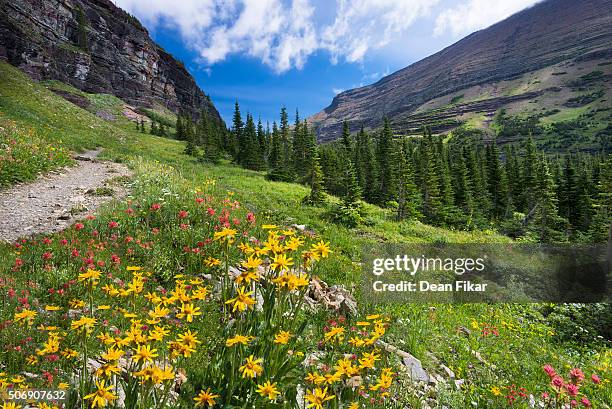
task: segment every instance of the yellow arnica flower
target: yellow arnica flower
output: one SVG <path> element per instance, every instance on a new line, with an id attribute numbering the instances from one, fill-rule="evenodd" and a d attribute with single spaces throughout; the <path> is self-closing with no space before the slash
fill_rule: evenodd
<path id="1" fill-rule="evenodd" d="M 102 408 L 106 406 L 108 402 L 116 400 L 117 396 L 110 390 L 114 387 L 111 385 L 105 387 L 105 380 L 96 381 L 97 391 L 85 396 L 84 399 L 91 400 L 91 408 Z"/>
<path id="2" fill-rule="evenodd" d="M 177 317 L 182 319 L 185 318 L 187 322 L 192 322 L 194 316 L 198 316 L 202 314 L 199 307 L 194 307 L 194 305 L 192 304 L 182 304 L 181 308 L 181 312 L 176 315 Z"/>
<path id="3" fill-rule="evenodd" d="M 113 375 L 116 375 L 121 373 L 121 369 L 119 369 L 117 365 L 113 363 L 106 363 L 108 364 L 104 364 L 97 369 L 95 373 L 97 377 L 105 377 L 109 378 Z"/>
<path id="4" fill-rule="evenodd" d="M 311 246 L 311 251 L 317 256 L 321 258 L 325 258 L 328 257 L 331 252 L 329 248 L 329 243 L 326 243 L 321 240 L 317 243 Z"/>
<path id="5" fill-rule="evenodd" d="M 87 317 L 83 317 L 78 320 L 74 320 L 71 324 L 71 328 L 72 330 L 83 331 L 88 333 L 92 331 L 93 327 L 96 323 L 96 319 L 95 318 Z"/>
<path id="6" fill-rule="evenodd" d="M 268 381 L 263 384 L 258 385 L 257 389 L 256 391 L 263 397 L 267 397 L 270 401 L 274 401 L 279 394 L 280 396 L 280 393 L 277 388 L 275 383 L 271 383 Z"/>
<path id="7" fill-rule="evenodd" d="M 273 257 L 273 261 L 271 265 L 271 267 L 275 270 L 281 271 L 288 270 L 291 265 L 292 267 L 293 263 L 292 258 L 288 258 L 285 254 L 278 254 Z"/>
<path id="8" fill-rule="evenodd" d="M 329 331 L 324 334 L 325 342 L 334 341 L 342 341 L 344 337 L 345 328 L 343 327 L 334 327 Z"/>
<path id="9" fill-rule="evenodd" d="M 309 372 L 305 379 L 306 381 L 315 385 L 319 385 L 325 383 L 326 379 L 325 377 L 315 372 Z"/>
<path id="10" fill-rule="evenodd" d="M 31 324 L 33 319 L 37 316 L 37 312 L 32 310 L 26 309 L 25 309 L 20 312 L 15 314 L 14 318 L 15 322 L 26 321 L 30 324 Z"/>
<path id="11" fill-rule="evenodd" d="M 216 403 L 215 399 L 221 396 L 217 394 L 213 394 L 210 390 L 210 389 L 205 390 L 207 391 L 201 390 L 196 397 L 193 398 L 196 403 L 195 407 L 199 406 L 203 406 L 205 405 L 211 407 L 215 405 Z"/>
<path id="12" fill-rule="evenodd" d="M 287 344 L 292 334 L 290 332 L 286 331 L 281 331 L 275 335 L 274 343 L 283 345 Z"/>
<path id="13" fill-rule="evenodd" d="M 60 310 L 60 307 L 52 305 L 46 305 L 45 308 L 46 311 L 56 311 Z"/>
<path id="14" fill-rule="evenodd" d="M 251 354 L 246 360 L 245 364 L 240 367 L 239 369 L 242 374 L 242 378 L 254 378 L 259 375 L 263 372 L 263 368 L 261 364 L 264 360 L 260 358 L 255 358 Z"/>
<path id="15" fill-rule="evenodd" d="M 305 398 L 310 404 L 306 408 L 322 409 L 325 402 L 333 399 L 336 395 L 327 395 L 327 386 L 325 389 L 317 388 L 313 390 L 308 392 Z"/>
<path id="16" fill-rule="evenodd" d="M 101 358 L 107 361 L 117 361 L 123 356 L 124 352 L 123 350 L 112 348 L 111 348 L 101 355 Z"/>
<path id="17" fill-rule="evenodd" d="M 218 259 L 212 257 L 208 257 L 204 260 L 204 264 L 208 267 L 212 267 L 218 265 L 220 265 L 221 261 Z"/>
<path id="18" fill-rule="evenodd" d="M 226 301 L 226 304 L 233 304 L 233 311 L 240 310 L 238 311 L 243 312 L 247 309 L 253 309 L 253 307 L 256 303 L 255 299 L 251 298 L 252 292 L 247 292 L 247 288 L 242 287 L 238 289 L 238 293 L 236 297 Z"/>
<path id="19" fill-rule="evenodd" d="M 156 349 L 151 349 L 150 345 L 142 345 L 137 347 L 135 353 L 131 359 L 137 363 L 141 361 L 146 362 L 152 362 L 154 358 L 158 356 Z"/>
<path id="20" fill-rule="evenodd" d="M 492 394 L 495 396 L 501 396 L 502 394 L 502 393 L 499 387 L 495 386 L 494 385 L 491 389 Z"/>
<path id="21" fill-rule="evenodd" d="M 258 268 L 262 263 L 262 260 L 259 258 L 254 256 L 250 256 L 246 261 L 242 261 L 241 265 L 245 268 L 250 270 L 254 270 Z"/>
<path id="22" fill-rule="evenodd" d="M 237 232 L 235 229 L 225 228 L 223 230 L 214 233 L 214 237 L 213 238 L 215 241 L 220 240 L 227 240 L 228 242 L 232 241 L 235 236 L 236 236 Z"/>
<path id="23" fill-rule="evenodd" d="M 181 334 L 178 335 L 178 342 L 182 344 L 186 345 L 191 348 L 195 348 L 198 343 L 202 343 L 197 338 L 197 332 L 193 333 L 192 334 L 191 330 L 187 330 L 185 333 Z"/>
<path id="24" fill-rule="evenodd" d="M 15 404 L 17 403 L 12 402 L 6 402 L 2 405 L 2 409 L 20 409 L 23 407 L 20 405 Z"/>
<path id="25" fill-rule="evenodd" d="M 252 341 L 255 337 L 249 336 L 237 335 L 235 336 L 226 340 L 226 345 L 227 347 L 231 347 L 237 344 L 248 345 L 248 343 Z"/>

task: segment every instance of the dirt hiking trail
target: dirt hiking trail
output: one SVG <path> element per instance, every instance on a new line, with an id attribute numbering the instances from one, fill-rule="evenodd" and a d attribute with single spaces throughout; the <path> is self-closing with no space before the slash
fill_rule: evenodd
<path id="1" fill-rule="evenodd" d="M 73 158 L 77 161 L 75 166 L 60 169 L 41 176 L 35 181 L 16 185 L 6 190 L 0 191 L 0 240 L 12 242 L 21 237 L 26 237 L 41 233 L 51 233 L 63 230 L 72 223 L 97 209 L 100 205 L 113 199 L 125 196 L 128 191 L 119 183 L 112 183 L 114 179 L 132 174 L 125 165 L 96 160 L 102 150 L 94 150 L 78 154 Z"/>

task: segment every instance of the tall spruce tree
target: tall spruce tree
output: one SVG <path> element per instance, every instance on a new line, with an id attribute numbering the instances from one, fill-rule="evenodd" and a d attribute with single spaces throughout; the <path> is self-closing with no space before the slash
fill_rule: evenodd
<path id="1" fill-rule="evenodd" d="M 398 203 L 397 216 L 397 220 L 416 219 L 422 216 L 419 211 L 421 197 L 414 180 L 415 178 L 413 170 L 412 161 L 409 145 L 406 142 L 397 149 L 397 159 L 399 174 Z"/>
<path id="2" fill-rule="evenodd" d="M 430 131 L 426 128 L 425 133 L 420 145 L 420 160 L 422 184 L 422 194 L 423 198 L 422 207 L 422 212 L 430 222 L 436 223 L 440 221 L 441 215 L 442 201 L 440 189 L 439 174 L 436 167 L 435 148 L 432 140 L 432 136 Z"/>
<path id="3" fill-rule="evenodd" d="M 394 164 L 390 160 L 393 156 L 393 137 L 389 122 L 387 118 L 384 118 L 383 128 L 380 134 L 377 146 L 378 187 L 377 202 L 383 205 L 390 201 L 395 199 L 394 190 L 394 175 L 393 168 Z"/>
<path id="4" fill-rule="evenodd" d="M 493 140 L 491 144 L 487 146 L 487 178 L 489 191 L 492 201 L 492 213 L 494 218 L 501 219 L 505 218 L 509 216 L 507 180 L 504 169 L 502 166 L 500 159 L 500 154 L 495 140 Z"/>
<path id="5" fill-rule="evenodd" d="M 277 125 L 274 120 L 272 127 L 271 138 L 268 160 L 268 165 L 270 169 L 276 169 L 282 165 L 282 146 L 280 134 Z"/>
<path id="6" fill-rule="evenodd" d="M 241 164 L 244 163 L 246 151 L 245 146 L 245 142 L 243 136 L 243 132 L 244 122 L 243 122 L 238 101 L 236 101 L 232 121 L 232 127 L 231 131 L 232 137 L 236 144 L 235 151 L 233 154 L 236 161 Z"/>
<path id="7" fill-rule="evenodd" d="M 304 200 L 307 204 L 316 205 L 320 204 L 325 201 L 324 186 L 324 177 L 319 157 L 318 148 L 316 142 L 316 138 L 313 132 L 309 132 L 306 120 L 303 125 L 306 136 L 305 142 L 306 162 L 306 172 L 304 182 L 311 187 L 310 193 Z"/>
<path id="8" fill-rule="evenodd" d="M 548 163 L 544 155 L 541 155 L 536 169 L 536 181 L 537 181 L 535 193 L 537 200 L 534 206 L 532 217 L 531 230 L 535 232 L 540 242 L 547 243 L 562 241 L 564 237 L 561 231 L 564 226 L 564 219 L 558 215 L 556 188 L 553 177 L 549 169 Z"/>

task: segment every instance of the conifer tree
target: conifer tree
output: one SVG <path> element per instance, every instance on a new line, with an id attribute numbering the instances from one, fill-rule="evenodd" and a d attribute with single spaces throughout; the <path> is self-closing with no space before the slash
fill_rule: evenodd
<path id="1" fill-rule="evenodd" d="M 184 137 L 186 141 L 186 145 L 184 153 L 191 156 L 197 156 L 198 152 L 196 142 L 196 136 L 192 125 L 190 121 L 183 120 L 182 126 Z"/>
<path id="2" fill-rule="evenodd" d="M 244 156 L 246 152 L 245 147 L 245 142 L 243 138 L 243 131 L 244 123 L 242 119 L 238 102 L 236 100 L 232 121 L 232 128 L 231 133 L 236 145 L 235 150 L 235 160 L 240 164 L 244 163 L 245 158 Z"/>
<path id="3" fill-rule="evenodd" d="M 563 239 L 561 232 L 565 221 L 558 215 L 557 200 L 555 191 L 556 187 L 546 159 L 543 155 L 538 159 L 540 160 L 536 169 L 536 177 L 537 183 L 535 193 L 537 200 L 533 212 L 533 220 L 531 224 L 532 229 L 537 235 L 540 242 L 547 243 L 556 242 Z"/>
<path id="4" fill-rule="evenodd" d="M 467 155 L 467 148 L 463 147 L 461 151 L 457 152 L 454 163 L 453 173 L 455 177 L 455 201 L 457 206 L 470 216 L 473 216 L 474 208 L 474 203 L 472 189 L 472 182 L 469 177 L 465 156 Z"/>
<path id="5" fill-rule="evenodd" d="M 150 134 L 153 135 L 158 135 L 158 128 L 157 124 L 155 120 L 152 120 L 150 127 Z"/>
<path id="6" fill-rule="evenodd" d="M 388 201 L 394 200 L 394 182 L 393 165 L 391 161 L 393 150 L 393 137 L 389 122 L 385 117 L 382 131 L 379 138 L 377 146 L 378 178 L 378 182 L 379 190 L 377 194 L 378 203 L 385 205 Z"/>
<path id="7" fill-rule="evenodd" d="M 492 201 L 492 213 L 495 218 L 503 218 L 509 216 L 507 180 L 504 169 L 501 165 L 499 151 L 495 139 L 491 144 L 487 146 L 487 178 L 489 191 Z"/>
<path id="8" fill-rule="evenodd" d="M 292 166 L 292 160 L 291 156 L 292 150 L 290 134 L 289 126 L 288 121 L 288 115 L 285 107 L 284 106 L 281 108 L 280 119 L 280 134 L 282 149 L 282 164 L 286 171 Z"/>
<path id="9" fill-rule="evenodd" d="M 537 152 L 535 144 L 530 134 L 525 146 L 525 151 L 523 164 L 522 183 L 522 191 L 523 189 L 522 199 L 520 207 L 524 209 L 527 214 L 532 211 L 536 201 L 535 192 L 537 188 L 537 177 L 536 173 L 537 171 L 536 167 L 537 163 Z"/>
<path id="10" fill-rule="evenodd" d="M 243 157 L 243 161 L 242 165 L 248 169 L 258 170 L 263 168 L 263 159 L 259 147 L 259 142 L 257 137 L 257 133 L 253 118 L 251 114 L 247 114 L 246 124 L 242 132 L 242 138 L 241 136 L 242 143 L 241 148 L 245 151 L 240 155 Z"/>
<path id="11" fill-rule="evenodd" d="M 281 142 L 280 135 L 276 122 L 274 120 L 271 135 L 271 140 L 268 159 L 268 164 L 271 170 L 279 167 L 282 163 L 282 146 Z"/>
<path id="12" fill-rule="evenodd" d="M 342 142 L 342 143 L 347 151 L 348 153 L 352 152 L 352 147 L 350 131 L 348 122 L 346 119 L 343 121 Z"/>
<path id="13" fill-rule="evenodd" d="M 468 154 L 467 166 L 468 170 L 469 178 L 471 180 L 473 191 L 473 196 L 475 201 L 475 205 L 479 215 L 487 216 L 490 210 L 491 204 L 484 176 L 479 165 L 480 160 L 479 159 L 480 150 L 471 149 Z"/>
<path id="14" fill-rule="evenodd" d="M 355 208 L 357 207 L 361 198 L 361 191 L 357 182 L 354 167 L 352 161 L 348 160 L 344 169 L 344 184 L 346 187 L 345 193 L 343 198 L 343 202 L 346 207 Z"/>
<path id="15" fill-rule="evenodd" d="M 259 147 L 259 153 L 261 156 L 262 164 L 265 164 L 266 157 L 267 147 L 266 133 L 265 133 L 261 119 L 261 118 L 258 119 L 257 128 L 257 139 Z"/>
<path id="16" fill-rule="evenodd" d="M 146 133 L 145 127 L 145 123 L 143 119 L 141 119 L 140 122 L 140 132 L 142 133 Z"/>
<path id="17" fill-rule="evenodd" d="M 441 194 L 439 184 L 439 173 L 437 173 L 435 155 L 435 150 L 432 139 L 431 132 L 426 130 L 420 146 L 422 187 L 423 205 L 423 213 L 429 221 L 434 222 L 439 221 L 442 204 Z"/>
<path id="18" fill-rule="evenodd" d="M 399 178 L 398 201 L 397 220 L 412 219 L 418 219 L 421 215 L 419 211 L 420 203 L 420 194 L 414 181 L 414 174 L 412 166 L 412 161 L 408 145 L 406 143 L 398 149 L 398 160 Z"/>
<path id="19" fill-rule="evenodd" d="M 307 139 L 305 140 L 306 160 L 306 165 L 307 169 L 305 177 L 305 183 L 309 185 L 311 189 L 309 196 L 303 200 L 309 204 L 314 205 L 322 204 L 325 200 L 324 187 L 324 177 L 320 162 L 318 150 L 314 133 L 308 131 L 306 121 L 303 125 L 306 131 Z"/>

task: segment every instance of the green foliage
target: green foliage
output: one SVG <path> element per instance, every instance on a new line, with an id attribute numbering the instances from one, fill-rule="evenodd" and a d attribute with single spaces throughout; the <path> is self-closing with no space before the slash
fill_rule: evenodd
<path id="1" fill-rule="evenodd" d="M 0 115 L 0 188 L 4 188 L 18 183 L 32 180 L 39 176 L 40 174 L 59 167 L 69 165 L 73 163 L 68 151 L 62 146 L 57 147 L 40 136 L 35 130 L 25 128 Z"/>

